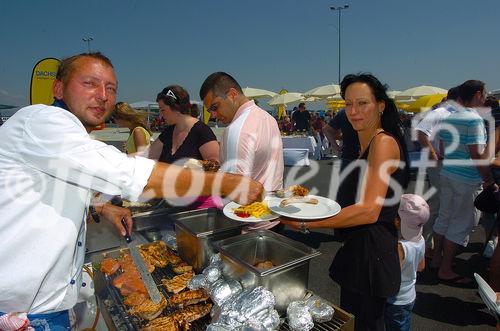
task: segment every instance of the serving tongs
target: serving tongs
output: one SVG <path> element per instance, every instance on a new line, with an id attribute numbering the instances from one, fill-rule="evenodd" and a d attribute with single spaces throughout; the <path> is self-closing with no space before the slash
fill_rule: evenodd
<path id="1" fill-rule="evenodd" d="M 147 267 L 138 249 L 136 240 L 132 240 L 129 234 L 129 228 L 124 218 L 121 222 L 126 231 L 126 233 L 124 237 L 125 239 L 135 265 L 138 270 L 147 290 L 152 302 L 155 304 L 159 304 L 162 298 L 160 293 L 151 275 L 148 271 Z"/>

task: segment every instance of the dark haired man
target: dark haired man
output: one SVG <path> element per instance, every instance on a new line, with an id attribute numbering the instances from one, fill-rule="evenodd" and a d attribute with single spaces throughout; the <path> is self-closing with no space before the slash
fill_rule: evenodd
<path id="1" fill-rule="evenodd" d="M 17 313 L 29 314 L 19 316 L 23 323 L 35 322 L 47 329 L 58 330 L 69 329 L 69 309 L 75 304 L 82 284 L 82 270 L 85 252 L 86 215 L 93 190 L 135 201 L 144 191 L 148 196 L 173 197 L 186 194 L 192 183 L 202 183 L 200 195 L 212 194 L 212 184 L 218 182 L 214 175 L 191 171 L 139 157 L 130 158 L 113 147 L 92 139 L 88 133 L 107 118 L 112 111 L 116 101 L 117 81 L 111 61 L 99 53 L 85 53 L 62 60 L 53 88 L 57 106 L 33 105 L 20 109 L 0 129 L 0 235 L 0 325 Z M 233 195 L 243 203 L 259 199 L 263 185 L 240 176 L 225 174 L 221 181 L 221 195 L 229 194 L 236 188 L 243 187 Z M 125 234 L 120 221 L 125 220 L 131 229 L 132 221 L 129 211 L 108 204 L 97 207 L 96 213 L 112 222 L 121 233 Z"/>
<path id="2" fill-rule="evenodd" d="M 221 161 L 221 169 L 233 173 L 243 174 L 262 183 L 266 191 L 273 191 L 283 188 L 283 175 L 284 169 L 282 141 L 277 122 L 269 113 L 259 107 L 244 95 L 240 86 L 234 78 L 225 72 L 215 72 L 206 78 L 200 90 L 200 96 L 208 110 L 219 120 L 228 125 L 224 131 L 221 147 L 220 157 Z M 257 224 L 251 228 L 271 228 L 280 222 L 262 222 Z"/>
<path id="3" fill-rule="evenodd" d="M 310 127 L 310 122 L 311 116 L 309 112 L 305 107 L 305 103 L 301 102 L 298 106 L 298 110 L 293 113 L 292 118 L 293 123 L 294 122 L 295 126 L 295 130 L 300 131 L 304 131 L 308 132 Z"/>
<path id="4" fill-rule="evenodd" d="M 439 268 L 438 277 L 441 282 L 457 286 L 469 286 L 473 283 L 471 279 L 459 275 L 452 270 L 452 263 L 459 245 L 465 247 L 468 243 L 470 233 L 479 220 L 479 214 L 474 205 L 474 200 L 481 188 L 481 184 L 485 187 L 492 185 L 496 186 L 489 170 L 489 165 L 488 149 L 484 149 L 487 141 L 483 118 L 477 112 L 475 108 L 483 106 L 486 95 L 486 90 L 483 82 L 476 80 L 468 80 L 459 86 L 459 97 L 463 106 L 459 108 L 442 121 L 439 137 L 443 146 L 444 156 L 443 165 L 440 175 L 440 203 L 439 214 L 433 227 L 434 251 L 432 265 Z"/>

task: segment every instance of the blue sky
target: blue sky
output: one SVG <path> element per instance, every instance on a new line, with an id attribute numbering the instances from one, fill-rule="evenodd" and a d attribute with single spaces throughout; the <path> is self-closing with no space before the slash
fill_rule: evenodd
<path id="1" fill-rule="evenodd" d="M 130 102 L 153 99 L 164 86 L 174 83 L 184 86 L 194 99 L 198 99 L 199 88 L 207 74 L 221 70 L 232 74 L 242 85 L 278 91 L 283 88 L 296 92 L 303 92 L 316 86 L 338 82 L 338 13 L 330 11 L 328 7 L 349 4 L 350 8 L 342 12 L 342 74 L 364 71 L 373 73 L 393 90 L 401 90 L 418 85 L 431 85 L 448 88 L 472 78 L 485 81 L 489 89 L 500 89 L 500 0 L 425 0 L 415 1 L 393 0 L 329 0 L 210 0 L 161 1 L 157 0 L 88 0 L 84 1 L 62 0 L 2 0 L 0 4 L 0 104 L 24 105 L 28 103 L 31 72 L 36 62 L 45 57 L 61 58 L 86 51 L 88 47 L 81 37 L 92 36 L 91 49 L 101 51 L 113 61 L 119 80 L 119 100 Z"/>

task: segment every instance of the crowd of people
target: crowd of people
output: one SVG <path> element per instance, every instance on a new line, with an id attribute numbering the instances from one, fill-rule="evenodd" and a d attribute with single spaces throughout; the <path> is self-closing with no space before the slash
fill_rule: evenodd
<path id="1" fill-rule="evenodd" d="M 484 83 L 472 79 L 450 90 L 447 101 L 427 113 L 416 127 L 420 144 L 430 161 L 428 171 L 430 183 L 439 192 L 427 201 L 415 194 L 403 194 L 410 180 L 410 161 L 399 110 L 387 94 L 386 86 L 371 74 L 346 75 L 340 85 L 346 108 L 333 115 L 328 113 L 328 121 L 308 112 L 303 102 L 290 116 L 278 121 L 246 96 L 235 78 L 224 72 L 211 73 L 202 83 L 199 95 L 208 111 L 226 126 L 220 143 L 208 125 L 200 121 L 187 91 L 179 85 L 171 84 L 162 89 L 156 97 L 165 126 L 154 141 L 143 117 L 123 102 L 116 103 L 117 80 L 111 61 L 100 53 L 84 53 L 64 59 L 60 64 L 54 85 L 54 105 L 31 105 L 20 110 L 0 127 L 0 214 L 0 241 L 5 249 L 0 249 L 0 330 L 20 329 L 24 324 L 41 331 L 45 326 L 55 329 L 70 327 L 69 311 L 75 304 L 81 287 L 87 214 L 110 221 L 121 235 L 127 235 L 122 220 L 132 229 L 131 213 L 128 209 L 93 200 L 94 192 L 135 200 L 156 197 L 184 203 L 193 208 L 221 208 L 227 198 L 243 204 L 261 200 L 264 192 L 282 189 L 284 172 L 282 132 L 306 132 L 331 141 L 340 156 L 342 177 L 336 199 L 343 209 L 333 217 L 310 222 L 282 218 L 276 221 L 255 223 L 243 230 L 271 229 L 280 232 L 284 226 L 306 233 L 315 228 L 335 228 L 343 242 L 329 269 L 330 277 L 341 286 L 340 306 L 355 315 L 355 330 L 410 330 L 411 312 L 416 299 L 415 287 L 416 273 L 425 267 L 424 252 L 432 252 L 432 264 L 441 282 L 458 286 L 470 286 L 471 280 L 453 271 L 453 259 L 459 246 L 466 246 L 471 229 L 478 221 L 474 203 L 481 189 L 498 198 L 500 159 L 488 163 L 499 150 L 500 131 L 487 138 L 484 121 L 476 109 L 485 104 L 486 94 Z M 131 131 L 123 153 L 114 147 L 92 139 L 88 134 L 108 118 Z M 219 162 L 222 171 L 217 173 L 191 170 L 182 167 L 188 159 Z M 495 291 L 500 291 L 500 253 L 498 246 L 491 259 L 490 282 Z M 499 116 L 489 124 L 490 131 L 500 130 Z"/>

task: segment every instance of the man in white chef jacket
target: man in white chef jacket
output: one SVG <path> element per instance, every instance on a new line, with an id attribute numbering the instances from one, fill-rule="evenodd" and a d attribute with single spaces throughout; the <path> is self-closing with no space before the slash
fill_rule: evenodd
<path id="1" fill-rule="evenodd" d="M 0 330 L 19 329 L 18 323 L 28 323 L 36 330 L 61 330 L 69 327 L 68 310 L 75 304 L 82 281 L 82 269 L 85 251 L 86 215 L 91 198 L 91 189 L 135 201 L 144 191 L 148 197 L 175 197 L 197 188 L 201 195 L 210 195 L 215 187 L 221 195 L 226 195 L 244 204 L 261 198 L 262 185 L 245 177 L 228 174 L 218 175 L 186 170 L 139 157 L 128 157 L 110 145 L 91 139 L 88 133 L 110 115 L 116 101 L 117 81 L 111 61 L 99 52 L 72 56 L 61 62 L 53 89 L 56 106 L 33 105 L 21 109 L 0 127 Z M 124 218 L 131 228 L 132 222 L 129 212 L 108 206 L 96 210 L 103 218 L 107 218 L 125 235 L 119 221 Z"/>

